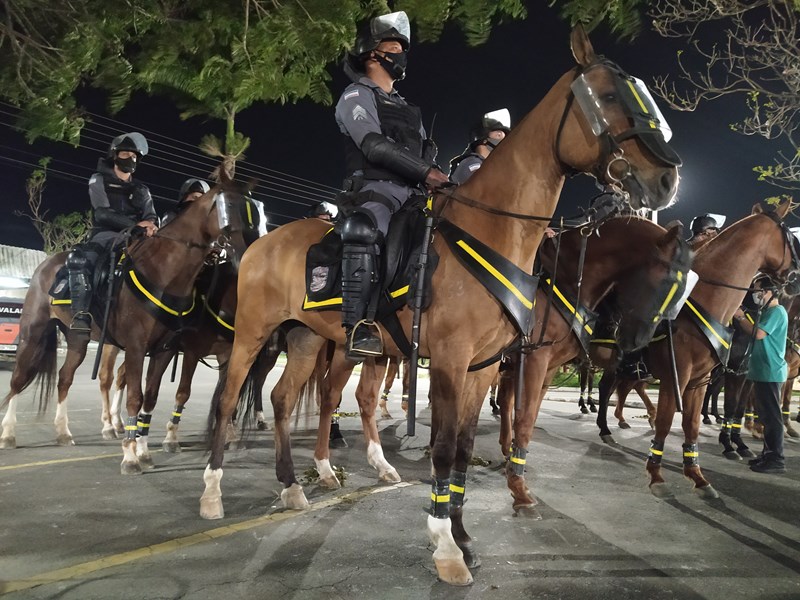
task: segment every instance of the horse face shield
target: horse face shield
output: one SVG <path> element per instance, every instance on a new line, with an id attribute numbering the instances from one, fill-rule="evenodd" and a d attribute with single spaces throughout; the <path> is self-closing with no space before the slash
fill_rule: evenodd
<path id="1" fill-rule="evenodd" d="M 237 232 L 241 232 L 244 227 L 243 221 L 239 207 L 242 203 L 242 199 L 239 195 L 235 198 L 229 194 L 222 192 L 215 197 L 215 205 L 217 212 L 219 229 L 223 234 L 228 235 Z"/>
<path id="2" fill-rule="evenodd" d="M 575 98 L 595 136 L 600 137 L 608 135 L 616 145 L 632 137 L 637 137 L 653 155 L 666 165 L 676 167 L 682 164 L 680 157 L 667 143 L 671 138 L 672 131 L 644 83 L 639 79 L 628 75 L 615 66 L 607 63 L 599 63 L 586 69 L 570 85 Z M 610 73 L 611 83 L 592 76 L 592 71 L 603 65 Z M 615 131 L 614 123 L 619 121 L 621 117 L 626 117 L 629 127 L 622 131 Z"/>

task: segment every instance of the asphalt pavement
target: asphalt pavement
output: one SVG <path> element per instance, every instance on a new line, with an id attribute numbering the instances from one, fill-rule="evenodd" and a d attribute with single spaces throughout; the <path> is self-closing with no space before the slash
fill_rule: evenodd
<path id="1" fill-rule="evenodd" d="M 275 480 L 272 431 L 253 431 L 240 448 L 226 453 L 222 486 L 226 515 L 221 521 L 203 521 L 198 514 L 206 461 L 203 430 L 216 372 L 201 366 L 181 426 L 182 453 L 169 455 L 159 450 L 176 385 L 165 381 L 150 431 L 155 468 L 138 477 L 120 475 L 121 442 L 101 440 L 98 384 L 90 380 L 92 354 L 78 372 L 68 406 L 75 447 L 56 446 L 52 407 L 44 418 L 37 417 L 32 392 L 20 397 L 16 450 L 0 450 L 0 592 L 10 598 L 109 599 L 240 598 L 293 600 L 463 598 L 504 599 L 771 599 L 800 597 L 800 444 L 787 441 L 787 475 L 763 475 L 722 457 L 716 443 L 717 427 L 702 426 L 699 463 L 721 497 L 709 502 L 696 497 L 680 471 L 681 436 L 677 420 L 665 452 L 666 475 L 675 498 L 659 501 L 647 491 L 644 462 L 652 433 L 641 409 L 626 409 L 631 430 L 612 429 L 618 445 L 602 444 L 591 415 L 579 415 L 575 389 L 552 390 L 544 402 L 528 457 L 527 480 L 539 502 L 540 521 L 515 516 L 502 472 L 497 423 L 485 404 L 474 451 L 484 464 L 470 468 L 464 518 L 482 559 L 472 586 L 458 589 L 437 581 L 425 527 L 431 465 L 424 451 L 429 433 L 429 413 L 421 399 L 417 436 L 408 439 L 399 404 L 401 383 L 396 381 L 389 406 L 394 418 L 379 421 L 386 458 L 404 478 L 400 485 L 380 484 L 368 463 L 358 416 L 344 416 L 340 423 L 350 447 L 332 451 L 332 463 L 346 472 L 343 489 L 328 492 L 309 480 L 317 418 L 308 411 L 297 418 L 292 441 L 296 468 L 312 506 L 306 511 L 285 511 L 280 506 L 280 484 Z M 356 413 L 354 377 L 345 391 L 343 412 Z M 7 390 L 11 371 L 0 371 L 0 394 Z M 428 381 L 419 382 L 420 398 L 426 398 Z M 267 390 L 280 374 L 278 369 L 268 380 Z"/>

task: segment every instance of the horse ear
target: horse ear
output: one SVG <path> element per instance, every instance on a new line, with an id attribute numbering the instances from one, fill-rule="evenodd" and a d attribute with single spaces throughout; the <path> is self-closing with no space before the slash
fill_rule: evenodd
<path id="1" fill-rule="evenodd" d="M 683 231 L 683 224 L 678 220 L 672 222 L 668 228 L 666 233 L 663 237 L 658 243 L 659 247 L 664 247 L 672 243 L 676 239 L 682 237 Z"/>
<path id="2" fill-rule="evenodd" d="M 571 33 L 571 47 L 573 55 L 577 63 L 585 68 L 596 60 L 596 55 L 588 36 L 582 26 L 579 22 L 573 29 Z"/>

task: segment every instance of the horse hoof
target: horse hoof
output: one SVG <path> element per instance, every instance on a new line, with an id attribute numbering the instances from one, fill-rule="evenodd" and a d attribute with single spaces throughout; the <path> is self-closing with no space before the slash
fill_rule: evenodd
<path id="1" fill-rule="evenodd" d="M 711 425 L 712 423 L 711 419 L 707 416 L 704 416 L 702 420 L 702 423 L 706 425 Z"/>
<path id="2" fill-rule="evenodd" d="M 723 456 L 728 459 L 738 461 L 742 460 L 742 457 L 734 450 L 731 450 L 723 452 Z"/>
<path id="3" fill-rule="evenodd" d="M 58 436 L 56 440 L 58 445 L 63 446 L 71 446 L 76 445 L 71 435 L 63 434 Z"/>
<path id="4" fill-rule="evenodd" d="M 715 415 L 715 420 L 716 424 L 720 424 L 724 422 L 724 419 L 718 415 Z"/>
<path id="5" fill-rule="evenodd" d="M 402 480 L 395 468 L 393 468 L 379 474 L 379 481 L 387 483 L 398 483 L 402 481 Z"/>
<path id="6" fill-rule="evenodd" d="M 616 442 L 611 434 L 600 435 L 602 441 L 607 444 L 612 445 L 616 444 Z"/>
<path id="7" fill-rule="evenodd" d="M 589 409 L 584 406 L 583 406 L 581 407 L 580 408 L 580 412 L 583 414 L 589 414 Z"/>
<path id="8" fill-rule="evenodd" d="M 16 437 L 4 437 L 0 439 L 0 449 L 16 449 Z"/>
<path id="9" fill-rule="evenodd" d="M 142 455 L 137 457 L 139 462 L 139 464 L 142 470 L 151 470 L 155 468 L 155 466 L 151 455 L 147 454 L 148 455 Z"/>
<path id="10" fill-rule="evenodd" d="M 523 518 L 530 520 L 542 520 L 542 516 L 539 512 L 534 505 L 523 505 L 519 506 L 514 506 L 515 516 Z"/>
<path id="11" fill-rule="evenodd" d="M 623 421 L 619 422 L 619 428 L 622 429 L 630 429 L 631 427 L 627 422 Z"/>
<path id="12" fill-rule="evenodd" d="M 162 450 L 166 453 L 180 453 L 182 450 L 179 442 L 173 441 L 169 442 L 165 441 L 162 444 Z"/>
<path id="13" fill-rule="evenodd" d="M 389 420 L 393 419 L 393 418 L 389 411 L 385 409 L 381 409 L 381 419 L 384 420 Z"/>
<path id="14" fill-rule="evenodd" d="M 800 438 L 800 433 L 799 433 L 793 428 L 790 427 L 786 429 L 786 432 L 790 437 L 795 438 Z"/>
<path id="15" fill-rule="evenodd" d="M 469 569 L 479 568 L 481 565 L 481 561 L 479 556 L 476 551 L 472 542 L 467 542 L 463 544 L 458 544 L 460 549 L 462 550 L 464 562 Z"/>
<path id="16" fill-rule="evenodd" d="M 467 586 L 473 584 L 473 578 L 463 559 L 434 559 L 439 579 L 447 584 L 458 586 Z"/>
<path id="17" fill-rule="evenodd" d="M 329 440 L 329 448 L 334 449 L 348 448 L 348 445 L 346 441 L 342 436 L 338 438 L 334 438 Z"/>
<path id="18" fill-rule="evenodd" d="M 118 436 L 117 432 L 112 427 L 108 427 L 103 429 L 101 433 L 103 440 L 115 440 Z"/>
<path id="19" fill-rule="evenodd" d="M 121 475 L 138 475 L 142 474 L 142 468 L 138 462 L 123 461 L 121 464 Z"/>
<path id="20" fill-rule="evenodd" d="M 656 497 L 661 499 L 665 499 L 674 497 L 673 494 L 665 482 L 658 482 L 650 484 L 650 490 L 652 494 Z"/>
<path id="21" fill-rule="evenodd" d="M 281 499 L 285 508 L 290 509 L 302 510 L 309 507 L 309 503 L 304 494 L 302 487 L 298 483 L 294 483 L 289 487 L 281 491 Z"/>
<path id="22" fill-rule="evenodd" d="M 333 490 L 341 488 L 341 484 L 338 479 L 335 475 L 327 475 L 318 479 L 318 484 L 326 489 Z"/>
<path id="23" fill-rule="evenodd" d="M 589 406 L 589 409 L 591 413 L 597 413 L 597 408 L 593 404 Z"/>
<path id="24" fill-rule="evenodd" d="M 748 458 L 746 459 L 754 458 L 757 456 L 748 448 L 739 448 L 741 449 L 737 449 L 737 453 L 743 458 Z"/>
<path id="25" fill-rule="evenodd" d="M 207 499 L 201 497 L 200 502 L 200 516 L 204 519 L 211 520 L 222 519 L 224 516 L 224 509 L 220 498 L 211 498 Z"/>
<path id="26" fill-rule="evenodd" d="M 271 428 L 270 427 L 267 421 L 258 421 L 256 425 L 257 429 L 261 431 L 267 431 Z"/>
<path id="27" fill-rule="evenodd" d="M 701 487 L 694 487 L 693 492 L 698 495 L 701 499 L 706 500 L 711 500 L 719 498 L 718 492 L 709 484 Z"/>

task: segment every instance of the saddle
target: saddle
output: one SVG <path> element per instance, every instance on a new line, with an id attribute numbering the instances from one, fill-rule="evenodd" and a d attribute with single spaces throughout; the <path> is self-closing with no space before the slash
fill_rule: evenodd
<path id="1" fill-rule="evenodd" d="M 379 291 L 376 320 L 385 326 L 401 349 L 411 348 L 399 326 L 396 314 L 404 305 L 411 303 L 416 291 L 414 284 L 414 268 L 418 262 L 425 231 L 425 196 L 411 198 L 392 218 L 380 258 L 380 282 L 377 287 Z M 306 294 L 302 310 L 311 311 L 341 310 L 342 301 L 341 278 L 342 241 L 337 225 L 328 230 L 320 241 L 308 249 L 306 260 Z M 438 263 L 438 256 L 431 246 L 429 250 L 424 286 L 423 310 L 429 306 L 431 301 L 431 279 Z"/>

